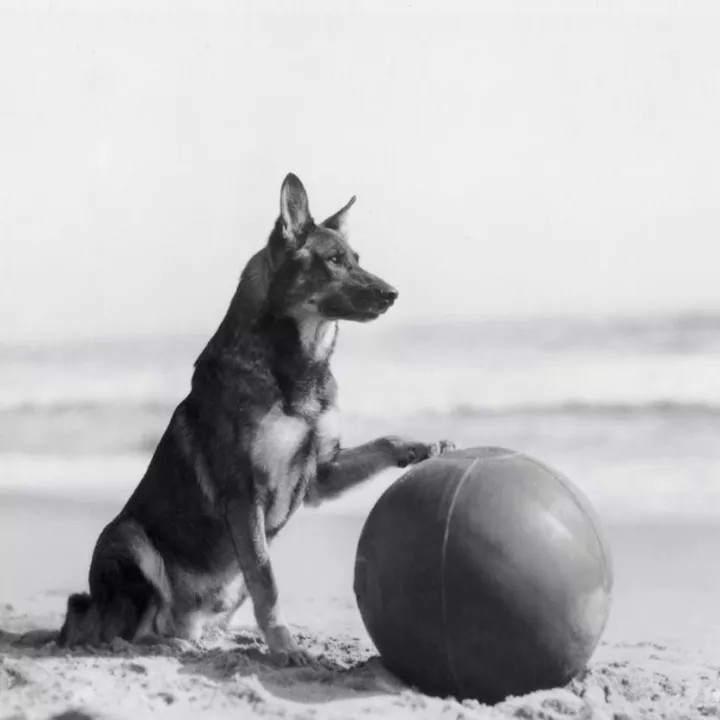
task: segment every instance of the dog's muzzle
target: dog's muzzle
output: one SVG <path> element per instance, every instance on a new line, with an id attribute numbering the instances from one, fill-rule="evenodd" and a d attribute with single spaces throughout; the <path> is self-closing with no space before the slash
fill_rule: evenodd
<path id="1" fill-rule="evenodd" d="M 385 306 L 386 309 L 393 305 L 399 294 L 397 290 L 391 286 L 387 285 L 386 287 L 378 289 L 375 294 L 378 299 L 380 304 Z"/>

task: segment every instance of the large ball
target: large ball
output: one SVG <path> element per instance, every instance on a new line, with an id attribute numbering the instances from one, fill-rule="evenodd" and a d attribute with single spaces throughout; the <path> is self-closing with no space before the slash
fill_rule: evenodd
<path id="1" fill-rule="evenodd" d="M 428 694 L 477 699 L 487 704 L 541 689 L 564 685 L 585 667 L 607 623 L 613 579 L 611 556 L 598 519 L 585 496 L 563 475 L 527 455 L 500 448 L 475 448 L 450 452 L 416 465 L 386 490 L 371 511 L 362 532 L 357 551 L 354 588 L 362 619 L 387 668 L 401 679 Z"/>

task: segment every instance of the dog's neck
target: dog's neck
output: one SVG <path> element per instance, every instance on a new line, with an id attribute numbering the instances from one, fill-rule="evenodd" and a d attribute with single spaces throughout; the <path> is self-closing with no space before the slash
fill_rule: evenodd
<path id="1" fill-rule="evenodd" d="M 304 313 L 291 316 L 261 312 L 254 316 L 232 311 L 237 309 L 232 307 L 197 361 L 225 358 L 229 360 L 259 350 L 260 356 L 264 355 L 271 366 L 291 364 L 299 367 L 325 365 L 329 362 L 335 347 L 338 331 L 338 321 L 328 320 L 313 313 Z"/>
<path id="2" fill-rule="evenodd" d="M 328 361 L 334 349 L 338 330 L 337 321 L 330 321 L 313 314 L 309 314 L 295 318 L 301 347 L 305 355 L 311 362 L 320 363 Z"/>
<path id="3" fill-rule="evenodd" d="M 299 313 L 291 316 L 287 315 L 277 316 L 267 314 L 260 319 L 255 327 L 264 344 L 271 349 L 271 354 L 274 358 L 274 362 L 282 365 L 289 363 L 299 366 L 314 366 L 327 364 L 331 358 L 335 345 L 338 330 L 336 321 L 330 321 L 312 313 Z"/>

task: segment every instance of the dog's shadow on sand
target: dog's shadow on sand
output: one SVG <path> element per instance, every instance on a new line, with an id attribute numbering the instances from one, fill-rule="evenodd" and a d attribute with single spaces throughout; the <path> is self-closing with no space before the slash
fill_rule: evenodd
<path id="1" fill-rule="evenodd" d="M 302 667 L 278 667 L 270 657 L 266 648 L 255 634 L 241 631 L 234 636 L 235 650 L 213 649 L 194 662 L 189 659 L 181 672 L 200 674 L 221 681 L 231 678 L 248 680 L 255 677 L 260 685 L 276 697 L 296 702 L 319 703 L 363 696 L 398 694 L 407 688 L 386 670 L 378 656 L 358 647 L 357 641 L 349 638 L 321 638 L 314 634 L 296 633 L 298 643 L 314 657 L 314 664 Z"/>
<path id="2" fill-rule="evenodd" d="M 0 655 L 30 658 L 112 658 L 125 660 L 124 667 L 130 672 L 145 674 L 149 669 L 143 665 L 143 659 L 163 657 L 175 660 L 180 664 L 179 674 L 204 679 L 217 684 L 224 692 L 255 702 L 271 702 L 273 698 L 300 703 L 326 703 L 344 699 L 399 694 L 408 688 L 384 668 L 379 657 L 355 638 L 345 637 L 326 637 L 313 633 L 296 632 L 297 642 L 315 659 L 311 665 L 280 667 L 273 661 L 260 637 L 253 630 L 237 628 L 200 643 L 132 644 L 121 641 L 97 648 L 80 647 L 71 649 L 59 647 L 55 641 L 57 630 L 36 629 L 25 633 L 0 631 Z"/>

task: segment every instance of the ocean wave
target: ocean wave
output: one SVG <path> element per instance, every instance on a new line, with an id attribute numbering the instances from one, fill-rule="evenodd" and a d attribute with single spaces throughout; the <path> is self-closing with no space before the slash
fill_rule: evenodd
<path id="1" fill-rule="evenodd" d="M 341 412 L 359 417 L 403 417 L 431 413 L 469 417 L 536 415 L 596 416 L 667 415 L 707 417 L 716 415 L 720 406 L 720 315 L 692 315 L 687 317 L 616 321 L 551 321 L 447 323 L 429 326 L 399 326 L 369 331 L 360 327 L 345 327 L 332 367 L 338 381 Z M 139 412 L 146 420 L 168 415 L 189 391 L 193 360 L 200 346 L 200 341 L 157 339 L 62 346 L 51 351 L 38 348 L 13 351 L 0 347 L 0 417 L 20 416 L 29 427 L 36 418 L 130 417 Z"/>
<path id="2" fill-rule="evenodd" d="M 636 416 L 691 417 L 720 418 L 720 404 L 709 402 L 690 402 L 667 399 L 635 402 L 598 402 L 578 400 L 570 400 L 554 403 L 510 402 L 501 405 L 460 403 L 444 407 L 422 406 L 421 402 L 406 411 L 408 415 L 437 416 L 460 418 L 492 418 L 534 416 L 599 417 L 619 418 Z M 19 402 L 0 407 L 0 416 L 36 416 L 45 418 L 68 415 L 88 415 L 139 414 L 165 417 L 169 419 L 178 402 L 153 399 L 135 401 L 129 400 L 93 400 L 33 402 Z M 360 408 L 345 408 L 345 414 L 360 417 L 369 415 Z M 403 414 L 383 410 L 381 414 L 394 415 Z"/>
<path id="3" fill-rule="evenodd" d="M 676 401 L 672 400 L 656 400 L 639 403 L 604 403 L 577 401 L 571 401 L 554 404 L 520 404 L 502 407 L 494 407 L 465 404 L 456 405 L 445 412 L 441 411 L 429 410 L 427 414 L 446 415 L 462 418 L 473 418 L 515 416 L 611 416 L 616 418 L 626 416 L 691 416 L 720 417 L 720 404 Z"/>
<path id="4" fill-rule="evenodd" d="M 157 399 L 111 399 L 107 400 L 101 399 L 68 399 L 56 400 L 49 398 L 45 400 L 10 400 L 3 404 L 0 400 L 0 414 L 25 415 L 39 415 L 46 416 L 70 414 L 88 414 L 100 412 L 144 412 L 150 414 L 165 414 L 173 411 L 181 398 L 176 401 L 165 401 Z"/>
<path id="5" fill-rule="evenodd" d="M 125 499 L 141 478 L 147 466 L 147 457 L 138 453 L 109 454 L 102 456 L 42 456 L 18 453 L 2 453 L 0 457 L 0 492 L 35 493 L 49 492 L 71 497 L 77 495 L 86 499 Z"/>

